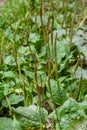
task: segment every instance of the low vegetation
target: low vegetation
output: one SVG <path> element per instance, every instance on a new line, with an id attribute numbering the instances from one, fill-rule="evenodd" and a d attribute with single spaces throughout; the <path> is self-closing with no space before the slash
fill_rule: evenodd
<path id="1" fill-rule="evenodd" d="M 4 7 L 0 7 L 0 130 L 63 130 L 80 130 L 79 128 L 86 130 L 87 128 L 87 120 L 86 122 L 87 114 L 87 50 L 87 6 L 85 1 L 77 0 L 79 1 L 71 0 L 66 1 L 62 0 L 13 0 L 9 0 Z"/>

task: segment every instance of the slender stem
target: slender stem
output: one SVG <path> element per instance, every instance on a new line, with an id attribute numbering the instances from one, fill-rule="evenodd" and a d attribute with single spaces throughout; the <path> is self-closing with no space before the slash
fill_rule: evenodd
<path id="1" fill-rule="evenodd" d="M 22 77 L 21 68 L 20 62 L 17 60 L 17 63 L 19 75 L 20 80 L 22 84 L 23 94 L 24 92 L 24 98 L 25 100 L 24 101 L 26 105 L 26 90 L 24 81 Z M 17 57 L 18 57 L 18 56 L 17 55 Z"/>
<path id="2" fill-rule="evenodd" d="M 12 115 L 12 109 L 11 105 L 7 96 L 5 98 L 7 102 L 10 112 L 10 115 Z"/>
<path id="3" fill-rule="evenodd" d="M 71 24 L 70 37 L 70 47 L 72 44 L 72 42 L 74 30 L 74 22 L 76 15 L 77 10 L 75 10 L 73 15 L 72 18 Z"/>
<path id="4" fill-rule="evenodd" d="M 80 60 L 81 64 L 81 75 L 78 88 L 75 99 L 78 101 L 79 99 L 80 93 L 82 86 L 82 69 L 83 65 L 82 60 Z"/>

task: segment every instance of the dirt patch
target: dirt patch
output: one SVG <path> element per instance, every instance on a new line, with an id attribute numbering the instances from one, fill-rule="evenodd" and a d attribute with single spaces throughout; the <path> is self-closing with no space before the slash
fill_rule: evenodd
<path id="1" fill-rule="evenodd" d="M 6 4 L 7 0 L 0 0 L 0 5 L 3 6 Z"/>

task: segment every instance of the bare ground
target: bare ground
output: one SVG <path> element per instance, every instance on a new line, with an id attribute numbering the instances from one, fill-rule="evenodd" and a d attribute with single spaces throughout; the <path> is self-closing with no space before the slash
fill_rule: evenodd
<path id="1" fill-rule="evenodd" d="M 7 0 L 0 0 L 0 5 L 3 6 L 6 4 Z"/>

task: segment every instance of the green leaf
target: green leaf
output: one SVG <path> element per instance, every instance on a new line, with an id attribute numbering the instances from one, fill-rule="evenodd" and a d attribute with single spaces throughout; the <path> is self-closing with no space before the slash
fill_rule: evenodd
<path id="1" fill-rule="evenodd" d="M 69 99 L 65 102 L 64 103 L 60 108 L 58 114 L 59 112 L 59 117 L 61 118 L 63 116 L 67 114 L 77 112 L 75 111 L 79 110 L 79 104 L 73 99 L 71 98 Z"/>
<path id="2" fill-rule="evenodd" d="M 17 109 L 13 108 L 13 112 L 15 113 L 17 120 L 21 122 L 21 124 L 25 127 L 40 127 L 41 122 L 43 126 L 44 125 L 45 125 L 48 113 L 47 112 L 45 109 L 37 107 L 36 105 L 32 105 L 28 107 L 18 107 Z"/>
<path id="3" fill-rule="evenodd" d="M 12 91 L 13 91 L 14 82 L 5 82 L 7 83 L 2 83 L 1 85 L 3 89 L 3 91 L 2 91 L 5 97 L 7 95 Z"/>
<path id="4" fill-rule="evenodd" d="M 0 130 L 23 130 L 23 128 L 21 126 L 20 122 L 19 122 L 15 119 L 12 120 L 11 118 L 1 117 L 0 118 Z"/>
<path id="5" fill-rule="evenodd" d="M 36 43 L 37 40 L 39 40 L 40 36 L 35 33 L 30 33 L 30 41 L 33 41 L 31 42 Z"/>
<path id="6" fill-rule="evenodd" d="M 14 42 L 14 36 L 13 32 L 10 27 L 6 29 L 8 30 L 5 31 L 5 37 L 12 42 Z"/>
<path id="7" fill-rule="evenodd" d="M 23 130 L 23 129 L 19 121 L 18 122 L 16 118 L 14 118 L 13 121 L 13 125 L 15 128 L 15 130 Z"/>
<path id="8" fill-rule="evenodd" d="M 32 79 L 34 79 L 34 73 L 30 71 L 29 71 L 27 66 L 24 66 L 23 69 L 24 72 L 26 76 L 27 76 Z"/>
<path id="9" fill-rule="evenodd" d="M 61 127 L 62 129 L 67 130 L 72 123 L 72 121 L 76 121 L 74 120 L 79 121 L 81 119 L 85 119 L 86 116 L 84 110 L 84 106 L 82 109 L 81 105 L 82 104 L 80 104 L 73 99 L 71 98 L 70 98 L 65 102 L 64 103 L 59 109 L 58 111 L 57 109 L 58 113 L 58 117 L 60 121 Z"/>
<path id="10" fill-rule="evenodd" d="M 85 69 L 83 69 L 80 67 L 79 66 L 76 72 L 76 77 L 80 79 L 82 75 L 82 78 L 87 80 L 87 70 Z"/>
<path id="11" fill-rule="evenodd" d="M 60 104 L 63 104 L 66 99 L 66 94 L 63 87 L 62 84 L 59 85 L 57 84 L 57 81 L 55 81 L 54 79 L 50 79 L 50 85 L 51 85 L 51 93 L 50 93 L 49 86 L 47 85 L 48 88 L 47 89 L 48 89 L 47 95 L 49 98 L 52 98 L 53 102 L 57 104 L 60 105 Z M 51 94 L 52 93 L 52 95 Z M 52 96 L 52 97 L 51 97 Z"/>
<path id="12" fill-rule="evenodd" d="M 12 80 L 15 84 L 16 80 L 15 81 L 16 74 L 13 72 L 15 71 L 6 71 L 8 72 L 4 72 L 4 78 L 7 78 L 5 79 Z"/>
<path id="13" fill-rule="evenodd" d="M 21 95 L 11 94 L 8 98 L 10 104 L 13 105 L 17 104 L 23 101 L 24 101 L 24 96 Z M 4 99 L 2 101 L 2 106 L 4 107 L 8 107 L 7 101 Z"/>
<path id="14" fill-rule="evenodd" d="M 69 45 L 67 44 L 68 42 L 67 38 L 66 40 L 63 40 L 59 42 L 58 40 L 57 45 L 57 56 L 58 60 L 57 58 L 58 62 L 59 63 L 60 63 L 63 57 L 67 56 L 69 51 Z"/>
<path id="15" fill-rule="evenodd" d="M 8 65 L 16 65 L 14 57 L 12 55 L 8 55 L 5 59 L 4 57 L 4 63 Z"/>
<path id="16" fill-rule="evenodd" d="M 0 117 L 0 130 L 15 130 L 15 126 L 14 128 L 13 123 L 12 119 L 3 117 Z"/>

